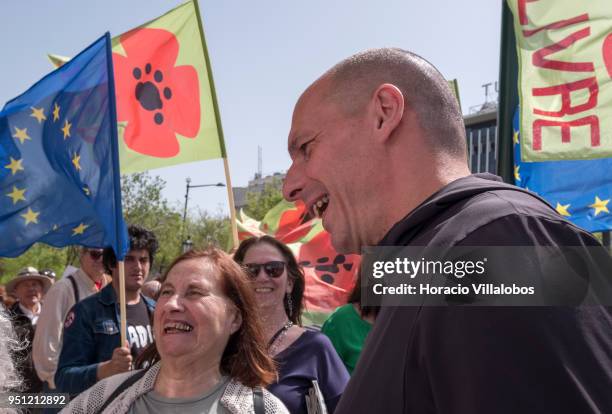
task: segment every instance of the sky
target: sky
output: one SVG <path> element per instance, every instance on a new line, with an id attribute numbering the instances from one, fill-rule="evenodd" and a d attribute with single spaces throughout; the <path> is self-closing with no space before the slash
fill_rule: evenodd
<path id="1" fill-rule="evenodd" d="M 324 72 L 339 61 L 362 50 L 379 47 L 398 47 L 415 52 L 432 62 L 447 79 L 458 79 L 463 114 L 468 114 L 485 101 L 485 90 L 481 85 L 495 82 L 498 76 L 502 0 L 433 0 L 428 2 L 412 0 L 389 0 L 382 2 L 367 0 L 259 0 L 255 1 L 219 0 L 213 1 L 199 0 L 226 143 L 233 186 L 246 186 L 258 169 L 258 146 L 262 147 L 263 175 L 286 171 L 290 164 L 286 144 L 294 104 L 304 89 Z M 53 69 L 46 57 L 46 53 L 73 56 L 107 31 L 116 36 L 159 16 L 180 4 L 181 0 L 0 0 L 0 14 L 3 18 L 0 27 L 0 106 L 16 96 Z M 182 208 L 185 194 L 185 179 L 190 176 L 192 185 L 226 182 L 221 160 L 210 160 L 150 171 L 166 181 L 164 195 L 172 205 Z M 207 187 L 190 190 L 189 213 L 205 210 L 212 214 L 228 214 L 226 188 Z"/>

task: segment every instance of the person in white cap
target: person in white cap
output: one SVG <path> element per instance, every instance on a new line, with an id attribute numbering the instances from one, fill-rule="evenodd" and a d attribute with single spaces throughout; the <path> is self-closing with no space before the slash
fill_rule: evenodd
<path id="1" fill-rule="evenodd" d="M 38 319 L 42 309 L 41 300 L 43 293 L 47 291 L 51 284 L 50 280 L 46 277 L 41 275 L 35 267 L 26 267 L 21 270 L 16 277 L 7 284 L 7 292 L 15 297 L 17 301 L 9 310 L 15 331 L 20 342 L 26 345 L 16 353 L 17 369 L 24 379 L 24 392 L 41 392 L 43 384 L 39 379 L 33 366 L 32 359 L 32 343 Z"/>

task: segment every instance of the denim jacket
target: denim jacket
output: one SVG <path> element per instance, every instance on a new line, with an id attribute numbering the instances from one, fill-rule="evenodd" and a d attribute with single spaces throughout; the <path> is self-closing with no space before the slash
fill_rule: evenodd
<path id="1" fill-rule="evenodd" d="M 114 349 L 120 346 L 120 327 L 119 304 L 113 286 L 110 284 L 96 294 L 92 295 L 76 304 L 68 313 L 64 325 L 63 344 L 55 377 L 55 384 L 59 391 L 75 395 L 94 385 L 97 381 L 97 370 L 99 363 L 110 360 Z M 154 310 L 155 302 L 141 294 L 141 298 L 147 306 L 150 313 Z"/>

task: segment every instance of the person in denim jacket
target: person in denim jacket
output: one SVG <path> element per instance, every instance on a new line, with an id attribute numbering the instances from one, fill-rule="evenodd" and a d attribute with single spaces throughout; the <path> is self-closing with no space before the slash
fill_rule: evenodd
<path id="1" fill-rule="evenodd" d="M 75 305 L 68 314 L 64 323 L 64 341 L 55 378 L 55 383 L 59 391 L 75 395 L 94 385 L 98 380 L 132 369 L 132 362 L 141 351 L 153 341 L 150 318 L 155 306 L 154 301 L 142 295 L 141 288 L 148 275 L 158 244 L 155 234 L 139 226 L 131 225 L 128 229 L 130 240 L 130 249 L 125 258 L 125 279 L 128 343 L 121 344 L 118 294 L 119 290 L 119 274 L 116 258 L 112 249 L 108 248 L 104 250 L 103 261 L 106 268 L 113 276 L 113 282 L 98 293 L 87 298 Z"/>

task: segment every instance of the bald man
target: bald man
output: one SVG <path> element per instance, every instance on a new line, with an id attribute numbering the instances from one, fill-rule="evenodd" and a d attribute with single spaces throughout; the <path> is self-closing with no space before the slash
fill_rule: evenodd
<path id="1" fill-rule="evenodd" d="M 288 143 L 292 164 L 286 176 L 283 190 L 286 200 L 302 200 L 313 214 L 320 216 L 336 250 L 343 253 L 360 253 L 363 246 L 434 246 L 444 248 L 459 246 L 592 246 L 603 249 L 592 236 L 562 218 L 542 200 L 528 192 L 501 182 L 500 178 L 489 174 L 471 174 L 468 167 L 465 131 L 459 106 L 443 76 L 425 59 L 401 49 L 375 49 L 356 54 L 330 69 L 304 92 L 295 106 Z M 335 414 L 372 413 L 565 413 L 612 412 L 612 315 L 603 307 L 527 308 L 505 307 L 382 307 L 351 379 L 336 410 Z M 529 272 L 527 262 L 514 258 L 511 263 L 517 274 Z"/>

